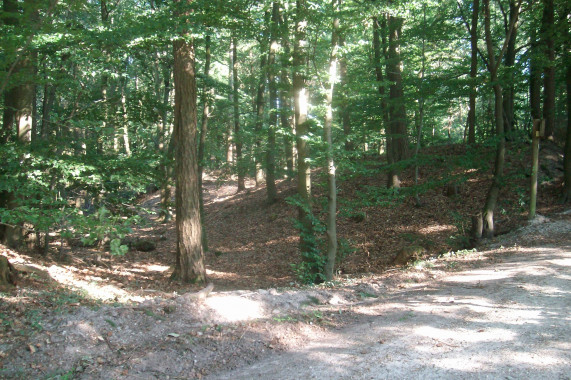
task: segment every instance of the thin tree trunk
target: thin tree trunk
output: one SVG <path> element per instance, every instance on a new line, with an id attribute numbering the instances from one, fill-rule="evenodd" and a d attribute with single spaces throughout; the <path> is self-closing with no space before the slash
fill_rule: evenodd
<path id="1" fill-rule="evenodd" d="M 245 164 L 242 157 L 242 151 L 243 143 L 240 128 L 239 101 L 238 63 L 237 60 L 237 40 L 236 36 L 232 36 L 232 64 L 233 90 L 233 104 L 234 126 L 234 133 L 236 156 L 236 163 L 238 179 L 237 188 L 238 192 L 245 190 Z"/>
<path id="2" fill-rule="evenodd" d="M 129 135 L 129 120 L 127 111 L 126 100 L 126 95 L 127 81 L 125 80 L 123 85 L 121 89 L 121 102 L 123 117 L 123 132 L 122 134 L 124 147 L 126 156 L 131 156 L 131 151 Z"/>
<path id="3" fill-rule="evenodd" d="M 208 33 L 205 38 L 205 52 L 204 75 L 204 84 L 202 94 L 202 107 L 203 105 L 199 145 L 198 148 L 198 177 L 200 193 L 200 210 L 202 225 L 202 243 L 203 249 L 206 253 L 208 250 L 208 244 L 205 223 L 203 191 L 202 185 L 203 183 L 204 159 L 204 155 L 208 125 L 208 120 L 210 115 L 209 106 L 213 93 L 214 89 L 210 87 L 209 83 L 210 79 L 209 72 L 210 74 L 211 52 L 210 48 L 211 42 L 211 37 Z"/>
<path id="4" fill-rule="evenodd" d="M 287 176 L 288 180 L 293 178 L 294 174 L 294 163 L 293 144 L 290 135 L 293 131 L 294 127 L 292 118 L 290 114 L 292 93 L 292 89 L 290 75 L 290 64 L 289 62 L 291 55 L 289 39 L 289 28 L 285 12 L 283 12 L 280 19 L 280 25 L 282 46 L 283 52 L 281 60 L 281 76 L 280 80 L 281 84 L 280 99 L 280 117 L 281 127 L 285 130 L 284 137 L 284 145 L 285 151 Z"/>
<path id="5" fill-rule="evenodd" d="M 256 136 L 254 160 L 255 158 L 255 182 L 257 187 L 263 183 L 264 179 L 264 173 L 262 163 L 263 159 L 261 154 L 262 146 L 262 133 L 264 120 L 265 98 L 264 100 L 265 86 L 267 75 L 267 26 L 263 32 L 259 43 L 261 52 L 260 61 L 260 78 L 257 87 L 255 107 L 256 117 L 255 130 Z M 265 25 L 268 26 L 271 19 L 270 13 L 266 11 L 265 18 L 266 21 Z"/>
<path id="6" fill-rule="evenodd" d="M 503 99 L 504 119 L 504 125 L 505 133 L 508 134 L 513 131 L 515 127 L 514 125 L 515 121 L 514 116 L 514 98 L 515 94 L 514 85 L 514 78 L 513 67 L 515 63 L 516 53 L 516 46 L 515 46 L 517 34 L 517 27 L 514 26 L 514 29 L 512 30 L 505 55 L 506 76 Z M 512 20 L 518 15 L 515 13 L 520 11 L 516 8 L 516 0 L 510 0 L 509 9 L 509 24 L 512 24 Z"/>
<path id="7" fill-rule="evenodd" d="M 309 256 L 315 252 L 315 245 L 314 230 L 312 222 L 311 203 L 311 183 L 310 172 L 311 170 L 309 162 L 310 156 L 310 150 L 307 140 L 309 131 L 309 127 L 307 118 L 308 114 L 308 97 L 303 66 L 306 64 L 307 51 L 306 44 L 306 21 L 305 16 L 307 11 L 306 0 L 296 0 L 296 6 L 297 14 L 293 63 L 294 67 L 293 83 L 296 133 L 296 144 L 298 156 L 297 164 L 298 168 L 298 182 L 297 189 L 301 204 L 298 206 L 299 220 L 301 224 L 300 239 L 300 250 L 303 258 L 307 260 Z"/>
<path id="8" fill-rule="evenodd" d="M 469 107 L 467 125 L 468 123 L 468 144 L 471 145 L 475 144 L 476 107 L 477 88 L 476 85 L 478 62 L 478 33 L 477 29 L 480 4 L 480 0 L 474 0 L 473 5 L 471 23 L 470 31 L 471 51 L 470 82 Z"/>
<path id="9" fill-rule="evenodd" d="M 418 191 L 419 172 L 418 157 L 421 145 L 422 132 L 424 119 L 424 92 L 423 94 L 424 86 L 425 62 L 425 36 L 424 32 L 426 29 L 426 8 L 424 4 L 423 9 L 423 23 L 422 46 L 422 64 L 420 76 L 419 100 L 417 132 L 416 140 L 415 155 L 415 171 L 414 175 L 415 189 L 415 198 L 416 206 L 420 208 L 421 203 Z"/>
<path id="10" fill-rule="evenodd" d="M 531 115 L 532 119 L 541 119 L 542 114 L 541 111 L 541 65 L 539 61 L 539 50 L 536 32 L 536 27 L 532 23 L 530 34 L 530 76 L 529 81 L 530 103 Z"/>
<path id="11" fill-rule="evenodd" d="M 494 225 L 494 213 L 496 206 L 501 185 L 503 181 L 503 175 L 505 156 L 505 138 L 502 91 L 502 87 L 498 80 L 498 70 L 501 63 L 503 54 L 505 54 L 510 37 L 512 32 L 516 26 L 521 2 L 518 2 L 516 16 L 510 22 L 508 26 L 503 46 L 498 56 L 495 56 L 494 46 L 491 33 L 491 20 L 489 4 L 489 0 L 483 0 L 484 8 L 485 34 L 487 53 L 488 51 L 488 69 L 490 73 L 490 81 L 493 85 L 495 101 L 495 121 L 497 145 L 493 180 L 487 194 L 483 214 L 483 236 L 486 238 L 492 238 L 495 230 Z"/>
<path id="12" fill-rule="evenodd" d="M 278 45 L 279 3 L 273 1 L 272 10 L 272 14 L 270 26 L 270 46 L 268 58 L 268 79 L 269 87 L 270 109 L 268 132 L 268 138 L 266 156 L 266 178 L 267 200 L 268 204 L 275 203 L 277 196 L 277 191 L 275 181 L 275 137 L 278 121 L 278 94 L 276 72 L 277 74 L 276 56 Z"/>
<path id="13" fill-rule="evenodd" d="M 380 24 L 377 17 L 373 17 L 373 41 L 374 59 L 376 79 L 378 83 L 378 89 L 380 97 L 382 118 L 385 131 L 385 142 L 387 154 L 387 162 L 391 164 L 392 155 L 389 153 L 392 146 L 391 136 L 389 126 L 389 117 L 386 93 L 386 86 L 384 82 L 383 67 L 381 61 L 381 57 L 384 57 L 386 63 L 386 51 L 384 46 L 386 42 L 384 35 L 385 29 L 386 29 L 385 16 L 383 16 L 383 20 Z M 381 44 L 381 34 L 383 38 L 382 48 Z"/>
<path id="14" fill-rule="evenodd" d="M 387 74 L 390 85 L 389 95 L 390 99 L 389 112 L 389 129 L 391 136 L 391 148 L 387 151 L 391 157 L 390 163 L 392 164 L 389 173 L 387 186 L 390 188 L 400 188 L 400 181 L 399 176 L 401 170 L 394 166 L 406 158 L 408 152 L 407 131 L 406 114 L 402 81 L 400 50 L 400 37 L 403 21 L 403 19 L 395 16 L 388 16 L 389 44 L 387 66 Z"/>
<path id="15" fill-rule="evenodd" d="M 544 7 L 542 20 L 541 33 L 542 44 L 541 45 L 544 50 L 544 61 L 546 62 L 544 66 L 544 90 L 543 117 L 545 120 L 545 138 L 553 138 L 555 115 L 555 68 L 554 64 L 555 60 L 554 35 L 554 0 L 543 0 Z"/>
<path id="16" fill-rule="evenodd" d="M 202 245 L 202 232 L 200 212 L 200 189 L 198 185 L 197 125 L 195 66 L 195 55 L 192 40 L 180 38 L 173 42 L 174 50 L 175 118 L 176 159 L 176 219 L 177 241 L 176 264 L 172 278 L 187 283 L 206 283 L 206 275 Z"/>
<path id="17" fill-rule="evenodd" d="M 326 281 L 331 281 L 333 278 L 337 252 L 336 214 L 337 210 L 336 205 L 337 200 L 336 193 L 336 170 L 334 161 L 332 137 L 333 107 L 332 109 L 333 97 L 333 93 L 338 74 L 338 60 L 337 58 L 339 46 L 339 32 L 340 22 L 339 18 L 334 18 L 332 25 L 332 47 L 329 64 L 329 86 L 326 93 L 326 112 L 324 126 L 324 136 L 327 147 L 327 175 L 328 181 L 327 228 L 326 232 L 327 236 L 327 258 L 324 272 Z M 333 6 L 338 10 L 337 6 Z M 333 0 L 334 4 L 337 1 Z"/>
<path id="18" fill-rule="evenodd" d="M 564 155 L 564 186 L 561 198 L 561 201 L 567 203 L 571 203 L 571 116 L 570 118 L 571 112 L 571 32 L 567 29 L 565 33 L 566 38 L 563 46 L 565 47 L 565 61 L 567 62 L 566 75 L 567 118 L 567 125 L 565 146 Z M 568 4 L 563 13 L 564 14 L 569 14 L 570 8 Z M 561 22 L 566 26 L 567 18 L 562 18 Z"/>

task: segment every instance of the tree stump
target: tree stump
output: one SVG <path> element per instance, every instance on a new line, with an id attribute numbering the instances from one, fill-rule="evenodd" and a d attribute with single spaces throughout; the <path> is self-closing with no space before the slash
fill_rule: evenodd
<path id="1" fill-rule="evenodd" d="M 9 262 L 7 258 L 3 256 L 0 256 L 0 287 L 16 286 L 17 272 L 13 265 Z"/>

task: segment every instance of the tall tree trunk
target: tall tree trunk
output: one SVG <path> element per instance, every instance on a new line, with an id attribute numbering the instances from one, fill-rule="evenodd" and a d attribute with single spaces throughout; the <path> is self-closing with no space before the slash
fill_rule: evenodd
<path id="1" fill-rule="evenodd" d="M 337 58 L 339 46 L 339 32 L 340 22 L 339 18 L 334 18 L 332 25 L 332 48 L 329 63 L 329 84 L 326 95 L 326 111 L 324 125 L 324 136 L 327 147 L 327 174 L 328 181 L 327 227 L 327 258 L 324 270 L 325 278 L 328 282 L 333 279 L 335 265 L 337 253 L 336 213 L 336 204 L 337 200 L 336 193 L 336 171 L 333 152 L 332 133 L 333 111 L 332 105 L 333 101 L 333 93 L 338 74 L 338 60 Z M 338 13 L 338 6 L 334 6 L 335 9 Z M 333 0 L 334 4 L 337 1 Z"/>
<path id="2" fill-rule="evenodd" d="M 237 39 L 234 34 L 232 37 L 232 58 L 233 96 L 234 133 L 234 139 L 236 154 L 236 164 L 238 180 L 237 189 L 239 192 L 245 190 L 245 164 L 242 157 L 242 151 L 243 143 L 240 128 L 239 101 L 238 63 L 237 60 Z"/>
<path id="3" fill-rule="evenodd" d="M 202 94 L 202 115 L 200 135 L 198 150 L 198 177 L 200 193 L 200 210 L 202 225 L 202 241 L 203 249 L 206 253 L 208 250 L 208 244 L 205 223 L 204 204 L 202 183 L 203 179 L 204 163 L 204 155 L 208 125 L 208 120 L 210 115 L 209 106 L 213 93 L 214 89 L 210 87 L 210 75 L 209 77 L 211 58 L 211 37 L 208 33 L 205 38 L 205 52 L 204 75 L 204 82 Z"/>
<path id="4" fill-rule="evenodd" d="M 196 90 L 195 73 L 195 54 L 192 40 L 181 39 L 174 40 L 174 73 L 175 99 L 174 118 L 176 145 L 176 221 L 177 241 L 176 264 L 172 278 L 187 283 L 206 283 L 206 275 L 202 245 L 202 232 L 200 212 L 200 189 L 198 185 L 197 130 Z"/>
<path id="5" fill-rule="evenodd" d="M 530 56 L 529 99 L 532 119 L 541 119 L 542 115 L 541 110 L 541 65 L 539 57 L 540 50 L 538 46 L 536 28 L 532 21 L 530 36 Z"/>
<path id="6" fill-rule="evenodd" d="M 521 2 L 518 2 L 516 16 L 510 22 L 507 29 L 503 46 L 498 56 L 496 57 L 491 31 L 491 20 L 489 4 L 489 0 L 483 0 L 484 10 L 485 32 L 486 46 L 488 54 L 488 70 L 490 73 L 490 81 L 493 85 L 495 101 L 495 124 L 497 144 L 493 180 L 487 194 L 483 214 L 483 236 L 490 239 L 494 234 L 494 213 L 496 206 L 501 185 L 503 181 L 503 175 L 505 156 L 505 138 L 502 91 L 502 87 L 498 80 L 498 70 L 501 63 L 503 54 L 505 54 L 510 38 L 512 32 L 516 26 L 519 14 L 519 10 Z"/>
<path id="7" fill-rule="evenodd" d="M 553 138 L 555 115 L 555 68 L 554 64 L 555 60 L 554 35 L 555 30 L 554 25 L 554 0 L 543 0 L 544 5 L 541 29 L 541 45 L 544 50 L 544 61 L 546 62 L 544 66 L 544 91 L 543 114 L 543 119 L 545 119 L 545 138 Z"/>
<path id="8" fill-rule="evenodd" d="M 478 31 L 477 29 L 480 4 L 480 0 L 474 0 L 473 3 L 470 32 L 471 52 L 470 81 L 469 108 L 467 124 L 468 124 L 468 144 L 471 145 L 475 144 L 476 107 L 477 88 L 476 86 L 478 63 Z"/>
<path id="9" fill-rule="evenodd" d="M 380 24 L 377 17 L 373 17 L 373 41 L 374 59 L 376 79 L 378 83 L 378 89 L 380 97 L 382 118 L 385 135 L 387 158 L 388 163 L 391 164 L 392 157 L 389 153 L 392 146 L 389 125 L 389 116 L 387 103 L 386 88 L 384 81 L 383 66 L 380 58 L 384 56 L 386 64 L 386 52 L 384 47 L 386 40 L 384 36 L 385 28 L 386 30 L 385 16 L 383 16 L 383 20 Z M 381 35 L 383 35 L 383 46 L 381 46 Z"/>
<path id="10" fill-rule="evenodd" d="M 234 117 L 232 114 L 232 117 L 228 117 L 228 122 L 227 124 L 225 144 L 226 148 L 226 162 L 230 167 L 233 161 L 234 154 L 233 144 L 233 129 L 234 125 L 233 121 Z M 228 98 L 229 104 L 233 104 L 233 53 L 234 49 L 233 46 L 234 42 L 233 38 L 230 38 L 229 50 L 228 59 Z M 230 115 L 230 112 L 227 112 L 227 115 Z"/>
<path id="11" fill-rule="evenodd" d="M 292 88 L 290 74 L 290 63 L 291 52 L 289 38 L 289 27 L 287 18 L 284 11 L 280 19 L 280 27 L 282 48 L 280 82 L 281 86 L 280 95 L 280 120 L 282 129 L 285 133 L 283 134 L 287 173 L 288 180 L 293 178 L 294 174 L 294 159 L 292 138 L 290 136 L 293 131 L 293 120 L 291 116 L 291 108 Z"/>
<path id="12" fill-rule="evenodd" d="M 161 212 L 163 219 L 163 223 L 168 223 L 173 218 L 170 210 L 172 189 L 171 188 L 171 179 L 173 175 L 172 159 L 174 155 L 174 132 L 167 129 L 168 121 L 167 106 L 169 102 L 171 88 L 170 81 L 170 68 L 166 68 L 163 72 L 163 104 L 164 110 L 161 114 L 161 123 L 162 127 L 159 133 L 159 150 L 161 154 Z"/>
<path id="13" fill-rule="evenodd" d="M 568 22 L 565 16 L 559 21 L 563 24 L 566 31 L 564 32 L 565 40 L 564 46 L 565 50 L 564 57 L 565 62 L 567 62 L 566 73 L 567 121 L 566 139 L 565 143 L 564 158 L 564 186 L 561 198 L 562 202 L 571 203 L 571 32 L 565 26 Z M 571 6 L 567 5 L 564 12 L 562 14 L 567 15 L 571 10 Z"/>
<path id="14" fill-rule="evenodd" d="M 415 155 L 414 153 L 415 161 L 414 184 L 415 186 L 415 202 L 417 207 L 421 207 L 421 203 L 418 191 L 419 172 L 418 157 L 421 145 L 423 125 L 424 123 L 424 86 L 425 64 L 425 46 L 426 16 L 426 7 L 424 4 L 423 9 L 423 23 L 422 46 L 422 63 L 420 75 L 420 83 L 418 105 L 419 103 L 418 112 L 418 119 L 414 121 L 417 122 Z"/>
<path id="15" fill-rule="evenodd" d="M 307 140 L 309 132 L 309 126 L 307 118 L 308 114 L 308 98 L 304 66 L 306 62 L 307 52 L 306 30 L 307 24 L 306 17 L 307 9 L 306 0 L 296 0 L 296 26 L 293 62 L 294 66 L 293 83 L 295 116 L 296 138 L 296 144 L 298 155 L 297 165 L 298 167 L 298 180 L 297 189 L 301 204 L 298 206 L 299 220 L 301 225 L 300 238 L 300 249 L 302 257 L 306 260 L 316 251 L 312 218 L 311 203 L 310 150 Z"/>
<path id="16" fill-rule="evenodd" d="M 265 100 L 265 86 L 267 78 L 267 27 L 270 23 L 271 17 L 270 13 L 266 11 L 265 18 L 266 22 L 265 23 L 266 27 L 263 32 L 259 42 L 261 55 L 260 56 L 260 78 L 257 86 L 255 108 L 256 116 L 255 131 L 256 135 L 255 148 L 255 152 L 254 156 L 255 160 L 255 182 L 257 187 L 263 183 L 264 179 L 264 173 L 262 163 L 262 133 L 264 120 Z"/>
<path id="17" fill-rule="evenodd" d="M 121 103 L 123 118 L 123 131 L 122 136 L 123 140 L 123 144 L 125 151 L 126 156 L 130 157 L 131 151 L 129 133 L 129 121 L 126 103 L 127 82 L 125 79 L 121 89 Z"/>
<path id="18" fill-rule="evenodd" d="M 270 205 L 275 202 L 277 197 L 277 191 L 275 181 L 275 137 L 278 121 L 278 104 L 277 73 L 276 55 L 279 44 L 278 41 L 279 3 L 273 1 L 272 10 L 272 14 L 270 26 L 270 45 L 268 59 L 268 79 L 269 87 L 270 109 L 268 132 L 268 138 L 266 156 L 266 179 L 267 201 Z"/>
<path id="19" fill-rule="evenodd" d="M 506 85 L 504 88 L 503 100 L 504 122 L 505 133 L 508 134 L 515 129 L 514 108 L 514 96 L 515 96 L 513 67 L 515 63 L 516 53 L 517 24 L 516 23 L 513 30 L 512 30 L 505 55 L 506 78 L 505 81 Z M 510 25 L 515 17 L 518 17 L 516 13 L 519 12 L 515 0 L 510 0 L 509 7 L 509 21 L 506 28 Z M 506 29 L 506 36 L 508 31 Z"/>
<path id="20" fill-rule="evenodd" d="M 390 133 L 391 147 L 387 152 L 391 157 L 391 167 L 389 173 L 387 186 L 396 188 L 400 187 L 400 181 L 399 176 L 401 170 L 394 166 L 406 158 L 408 151 L 407 129 L 405 103 L 402 80 L 402 76 L 400 52 L 400 38 L 403 21 L 402 17 L 388 16 L 389 44 L 387 66 L 387 74 L 390 85 L 389 95 L 390 99 L 389 108 L 389 129 Z"/>

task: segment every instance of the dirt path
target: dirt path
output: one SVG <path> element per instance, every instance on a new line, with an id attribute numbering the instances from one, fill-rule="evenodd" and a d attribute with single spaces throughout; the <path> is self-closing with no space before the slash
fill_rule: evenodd
<path id="1" fill-rule="evenodd" d="M 253 365 L 210 377 L 216 379 L 383 379 L 409 378 L 428 379 L 493 378 L 516 379 L 570 379 L 571 373 L 571 246 L 562 246 L 537 249 L 522 249 L 502 262 L 478 269 L 463 271 L 420 289 L 393 292 L 381 300 L 352 309 L 359 317 L 356 324 L 338 331 L 326 332 L 298 350 L 272 356 Z"/>
<path id="2" fill-rule="evenodd" d="M 418 264 L 406 270 L 394 269 L 381 274 L 347 279 L 322 287 L 219 291 L 215 288 L 205 299 L 198 299 L 191 293 L 183 294 L 159 292 L 113 305 L 87 307 L 70 304 L 71 309 L 27 315 L 34 323 L 30 332 L 17 319 L 2 322 L 6 339 L 0 340 L 0 379 L 375 379 L 416 378 L 422 379 L 495 378 L 520 379 L 569 379 L 571 375 L 571 223 L 568 213 L 517 230 L 476 251 L 460 252 Z M 35 300 L 28 296 L 7 299 L 16 310 Z M 54 276 L 63 269 L 54 266 L 46 269 Z"/>

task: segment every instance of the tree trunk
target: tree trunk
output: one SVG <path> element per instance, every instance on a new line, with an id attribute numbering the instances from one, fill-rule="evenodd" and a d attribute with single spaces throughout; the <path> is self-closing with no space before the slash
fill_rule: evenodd
<path id="1" fill-rule="evenodd" d="M 327 229 L 327 258 L 324 272 L 326 281 L 331 281 L 333 278 L 337 252 L 336 215 L 336 170 L 334 161 L 332 137 L 332 133 L 333 111 L 332 107 L 333 99 L 333 93 L 338 74 L 338 66 L 337 57 L 339 45 L 339 30 L 340 22 L 339 18 L 334 18 L 332 26 L 332 47 L 329 64 L 329 87 L 326 94 L 326 112 L 324 124 L 324 136 L 327 147 L 327 169 L 326 167 L 328 182 Z"/>
<path id="2" fill-rule="evenodd" d="M 195 72 L 195 54 L 192 42 L 182 38 L 174 41 L 174 71 L 175 99 L 174 118 L 176 146 L 176 221 L 177 241 L 176 264 L 172 278 L 187 283 L 206 283 L 206 274 L 202 246 L 202 233 L 200 211 L 200 190 L 198 183 L 197 130 L 196 91 Z"/>
<path id="3" fill-rule="evenodd" d="M 257 187 L 263 183 L 264 179 L 264 173 L 262 165 L 262 161 L 263 161 L 261 153 L 262 147 L 262 133 L 264 120 L 265 98 L 264 100 L 265 87 L 267 76 L 267 27 L 263 32 L 259 43 L 260 45 L 260 78 L 257 87 L 255 108 L 256 116 L 255 131 L 256 135 L 255 148 L 255 153 L 254 157 L 255 161 L 255 182 Z M 265 16 L 266 24 L 267 26 L 270 21 L 270 15 L 267 11 Z"/>
<path id="4" fill-rule="evenodd" d="M 571 116 L 571 55 L 570 48 L 571 43 L 570 40 L 571 34 L 567 29 L 567 37 L 565 45 L 565 51 L 567 66 L 566 70 L 567 112 L 567 126 L 565 146 L 564 157 L 564 186 L 561 201 L 567 203 L 571 203 Z M 563 22 L 566 22 L 565 18 Z"/>
<path id="5" fill-rule="evenodd" d="M 488 55 L 488 70 L 490 73 L 490 81 L 493 85 L 495 101 L 494 105 L 495 113 L 495 124 L 497 144 L 493 178 L 492 183 L 487 194 L 483 214 L 483 236 L 490 239 L 494 234 L 494 213 L 498 198 L 500 188 L 503 182 L 503 173 L 505 157 L 505 137 L 503 107 L 502 90 L 501 84 L 498 81 L 498 70 L 501 63 L 503 54 L 506 52 L 511 35 L 516 26 L 519 14 L 519 2 L 516 11 L 515 17 L 511 19 L 507 29 L 503 46 L 497 58 L 496 56 L 491 32 L 491 21 L 489 5 L 489 0 L 483 0 L 484 8 L 485 34 L 486 44 Z"/>
<path id="6" fill-rule="evenodd" d="M 477 28 L 480 4 L 480 0 L 474 0 L 473 3 L 471 23 L 470 31 L 471 51 L 470 82 L 469 107 L 467 125 L 468 123 L 468 144 L 471 145 L 475 144 L 476 107 L 477 88 L 476 86 L 478 62 L 478 33 Z"/>
<path id="7" fill-rule="evenodd" d="M 202 115 L 199 144 L 198 149 L 198 177 L 200 193 L 200 210 L 202 225 L 202 243 L 203 249 L 206 253 L 208 250 L 208 244 L 205 223 L 204 204 L 202 182 L 203 184 L 204 159 L 204 155 L 208 125 L 208 120 L 210 115 L 209 106 L 211 99 L 214 94 L 214 89 L 210 87 L 209 83 L 210 79 L 211 47 L 211 37 L 208 33 L 205 38 L 205 52 L 204 75 L 204 82 L 202 94 Z"/>
<path id="8" fill-rule="evenodd" d="M 267 200 L 268 204 L 275 203 L 277 196 L 277 191 L 275 181 L 275 136 L 278 120 L 278 94 L 276 74 L 277 74 L 276 55 L 278 47 L 279 4 L 273 1 L 272 14 L 270 26 L 270 43 L 268 59 L 268 79 L 269 87 L 270 109 L 268 132 L 268 138 L 266 156 L 266 178 Z"/>
<path id="9" fill-rule="evenodd" d="M 296 144 L 298 155 L 297 165 L 298 167 L 298 183 L 297 187 L 300 203 L 298 209 L 301 226 L 300 237 L 300 251 L 304 259 L 316 251 L 314 233 L 314 228 L 312 223 L 311 202 L 311 189 L 310 166 L 309 162 L 310 156 L 310 149 L 307 140 L 309 132 L 309 127 L 307 118 L 308 114 L 308 97 L 304 72 L 304 66 L 306 62 L 307 53 L 306 43 L 306 0 L 296 0 L 297 14 L 293 63 L 294 67 L 293 83 L 296 133 Z"/>
<path id="10" fill-rule="evenodd" d="M 514 108 L 514 98 L 515 94 L 514 85 L 514 78 L 513 67 L 515 63 L 516 53 L 516 47 L 517 27 L 514 26 L 510 36 L 505 55 L 506 78 L 505 79 L 506 86 L 504 88 L 503 99 L 504 125 L 505 133 L 508 134 L 515 129 Z M 511 24 L 514 18 L 519 16 L 515 13 L 519 11 L 514 0 L 510 0 L 509 9 L 509 23 L 506 27 Z M 506 29 L 506 36 L 508 31 Z"/>
<path id="11" fill-rule="evenodd" d="M 529 88 L 529 92 L 531 115 L 532 120 L 537 119 L 541 119 L 542 115 L 541 110 L 541 64 L 538 55 L 540 54 L 538 44 L 536 33 L 536 27 L 532 24 L 530 28 L 530 69 Z"/>
<path id="12" fill-rule="evenodd" d="M 237 50 L 237 40 L 236 36 L 232 36 L 232 66 L 233 88 L 233 104 L 234 126 L 234 139 L 236 154 L 236 163 L 238 180 L 237 189 L 239 192 L 245 190 L 245 164 L 242 157 L 243 140 L 241 134 L 239 108 L 239 90 L 238 73 Z"/>
<path id="13" fill-rule="evenodd" d="M 406 117 L 405 103 L 402 80 L 400 49 L 400 38 L 403 21 L 403 19 L 395 16 L 388 16 L 389 44 L 387 66 L 387 74 L 390 85 L 389 95 L 390 99 L 389 110 L 389 129 L 390 133 L 391 147 L 387 152 L 391 157 L 390 161 L 391 165 L 389 173 L 387 187 L 400 188 L 400 181 L 399 176 L 401 170 L 394 166 L 407 157 L 408 149 Z"/>
<path id="14" fill-rule="evenodd" d="M 544 61 L 546 62 L 544 66 L 544 91 L 543 114 L 543 119 L 545 119 L 545 133 L 544 137 L 549 139 L 553 138 L 555 115 L 555 68 L 554 63 L 555 59 L 554 38 L 554 0 L 543 0 L 544 7 L 542 20 L 541 33 L 541 37 L 542 41 L 541 45 L 544 50 Z"/>
<path id="15" fill-rule="evenodd" d="M 392 146 L 392 143 L 389 126 L 389 117 L 386 93 L 386 86 L 384 82 L 383 67 L 381 61 L 381 57 L 384 56 L 386 63 L 386 49 L 384 46 L 386 42 L 384 35 L 386 28 L 385 16 L 383 16 L 383 22 L 380 24 L 377 17 L 373 17 L 373 41 L 374 59 L 376 79 L 378 83 L 378 89 L 380 97 L 381 109 L 383 124 L 385 131 L 385 135 L 387 158 L 388 163 L 391 164 L 392 157 L 389 153 Z M 381 33 L 383 36 L 383 47 L 381 47 Z"/>
<path id="16" fill-rule="evenodd" d="M 284 131 L 284 146 L 285 150 L 287 178 L 292 179 L 294 175 L 294 159 L 292 138 L 290 136 L 294 127 L 292 123 L 291 108 L 292 89 L 290 75 L 290 65 L 289 61 L 291 56 L 289 38 L 289 28 L 285 12 L 281 16 L 280 21 L 281 39 L 283 52 L 281 60 L 281 74 L 280 82 L 281 86 L 280 97 L 280 118 L 281 126 Z"/>

